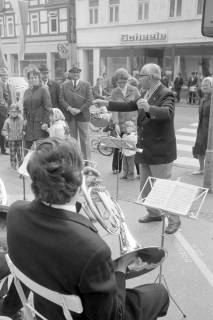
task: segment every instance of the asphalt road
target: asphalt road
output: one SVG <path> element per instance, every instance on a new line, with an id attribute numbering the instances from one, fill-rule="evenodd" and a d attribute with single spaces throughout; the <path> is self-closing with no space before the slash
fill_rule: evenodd
<path id="1" fill-rule="evenodd" d="M 168 235 L 165 239 L 165 245 L 168 255 L 163 265 L 163 271 L 170 293 L 189 320 L 213 320 L 213 305 L 212 301 L 213 291 L 213 258 L 212 254 L 213 244 L 212 218 L 213 212 L 213 195 L 208 195 L 202 208 L 200 216 L 198 220 L 183 218 L 181 228 L 175 235 Z M 135 239 L 144 247 L 156 246 L 160 246 L 161 242 L 161 234 L 162 224 L 157 222 L 145 225 L 137 223 L 138 218 L 145 214 L 145 208 L 135 203 L 138 195 L 139 185 L 139 180 L 130 181 L 130 182 L 119 180 L 111 171 L 111 157 L 105 157 L 96 152 L 93 152 L 93 160 L 97 163 L 97 167 L 100 171 L 104 184 L 113 196 L 118 198 L 118 201 L 126 217 L 127 224 Z M 8 204 L 17 199 L 23 199 L 23 182 L 16 172 L 9 170 L 9 157 L 0 155 L 0 177 L 4 182 L 7 190 L 8 198 Z M 177 130 L 190 127 L 190 124 L 197 122 L 197 107 L 190 108 L 186 107 L 176 107 L 176 113 L 175 126 Z M 179 177 L 181 180 L 194 185 L 202 185 L 202 177 L 196 177 L 190 176 L 193 168 L 189 166 L 185 166 L 175 165 L 173 171 L 173 178 L 175 179 Z M 159 268 L 141 276 L 127 281 L 127 286 L 131 287 L 149 282 L 154 282 L 159 272 Z M 182 319 L 182 315 L 172 301 L 170 307 L 166 320 L 177 320 Z M 33 198 L 30 189 L 30 182 L 26 178 L 26 198 L 29 200 Z M 186 151 L 178 150 L 179 156 L 185 155 Z M 117 182 L 118 184 L 118 194 L 117 191 Z M 189 158 L 192 156 L 187 154 Z"/>

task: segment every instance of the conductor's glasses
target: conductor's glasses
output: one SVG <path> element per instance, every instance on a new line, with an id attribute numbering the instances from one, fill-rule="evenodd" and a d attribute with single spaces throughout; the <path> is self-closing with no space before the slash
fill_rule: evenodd
<path id="1" fill-rule="evenodd" d="M 139 74 L 140 79 L 141 78 L 149 76 L 149 74 Z"/>

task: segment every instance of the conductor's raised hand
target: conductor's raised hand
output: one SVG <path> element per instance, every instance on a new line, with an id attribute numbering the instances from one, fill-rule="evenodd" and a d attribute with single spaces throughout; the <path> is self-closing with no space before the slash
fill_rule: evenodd
<path id="1" fill-rule="evenodd" d="M 138 110 L 144 110 L 145 112 L 149 112 L 150 108 L 150 106 L 147 101 L 147 100 L 142 98 L 137 101 Z"/>

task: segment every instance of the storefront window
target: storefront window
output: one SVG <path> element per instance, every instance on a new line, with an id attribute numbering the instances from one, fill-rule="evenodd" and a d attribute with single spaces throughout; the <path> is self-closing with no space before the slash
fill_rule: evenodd
<path id="1" fill-rule="evenodd" d="M 55 54 L 55 80 L 61 82 L 63 78 L 65 71 L 66 73 L 67 68 L 67 64 L 66 59 L 64 59 L 60 58 L 58 54 Z"/>
<path id="2" fill-rule="evenodd" d="M 37 67 L 42 64 L 47 65 L 46 54 L 41 53 L 35 54 L 37 53 L 33 53 L 31 54 L 25 54 L 25 60 L 23 61 L 21 61 L 21 72 L 24 76 L 27 69 L 30 65 L 37 66 Z"/>

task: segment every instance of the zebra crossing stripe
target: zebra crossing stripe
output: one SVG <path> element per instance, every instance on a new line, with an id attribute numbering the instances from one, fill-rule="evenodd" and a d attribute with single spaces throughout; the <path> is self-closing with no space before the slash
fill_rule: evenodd
<path id="1" fill-rule="evenodd" d="M 192 146 L 191 145 L 181 144 L 177 144 L 177 149 L 180 151 L 184 151 L 191 152 L 192 150 Z"/>
<path id="2" fill-rule="evenodd" d="M 177 134 L 176 136 L 176 140 L 178 140 L 190 142 L 195 142 L 196 137 L 195 136 L 181 135 Z"/>
<path id="3" fill-rule="evenodd" d="M 190 157 L 186 157 L 178 156 L 178 158 L 174 161 L 174 165 L 182 167 L 187 167 L 192 168 L 190 167 L 196 168 L 200 167 L 199 166 L 198 160 L 191 157 L 190 159 Z"/>
<path id="4" fill-rule="evenodd" d="M 184 128 L 180 128 L 182 129 L 178 129 L 177 132 L 188 133 L 192 134 L 196 134 L 197 130 L 196 129 Z"/>

